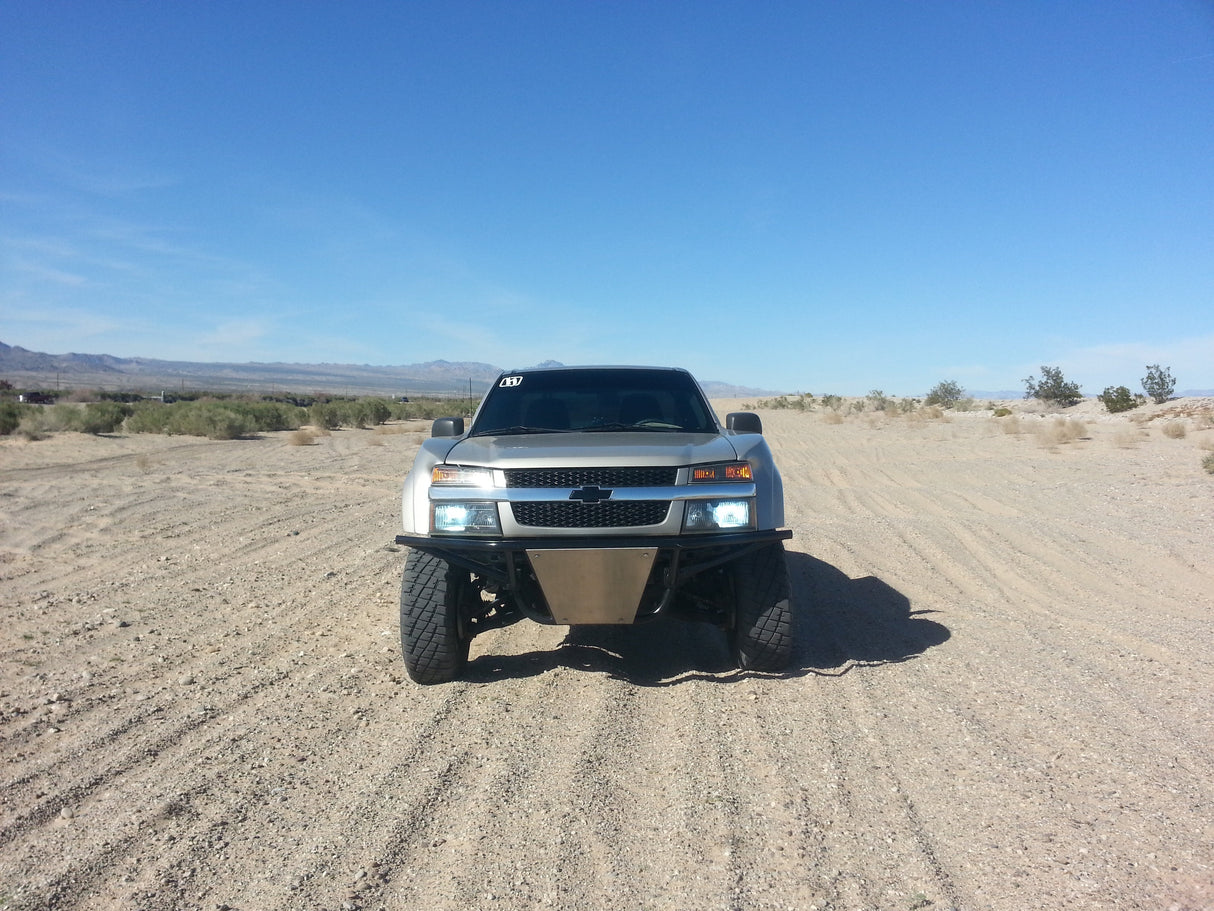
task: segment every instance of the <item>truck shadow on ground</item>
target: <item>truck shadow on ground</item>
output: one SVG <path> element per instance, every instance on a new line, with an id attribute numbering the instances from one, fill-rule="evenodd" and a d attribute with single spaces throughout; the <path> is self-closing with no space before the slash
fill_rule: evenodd
<path id="1" fill-rule="evenodd" d="M 690 680 L 735 681 L 758 678 L 792 678 L 810 675 L 839 676 L 856 669 L 911 660 L 950 638 L 948 627 L 924 616 L 934 611 L 913 611 L 907 597 L 874 575 L 853 579 L 833 565 L 803 553 L 791 551 L 787 555 L 793 601 L 796 645 L 792 662 L 786 672 L 775 674 L 739 670 L 731 659 L 723 632 L 707 624 L 662 620 L 635 626 L 572 627 L 556 649 L 511 655 L 495 653 L 493 638 L 487 644 L 492 651 L 474 658 L 468 666 L 464 678 L 473 683 L 536 676 L 561 668 L 597 673 L 644 686 L 667 686 Z"/>

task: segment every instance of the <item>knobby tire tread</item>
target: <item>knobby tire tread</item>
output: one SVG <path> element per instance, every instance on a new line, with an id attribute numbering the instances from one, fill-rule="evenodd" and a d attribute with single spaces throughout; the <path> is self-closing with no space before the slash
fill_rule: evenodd
<path id="1" fill-rule="evenodd" d="M 416 683 L 428 685 L 453 681 L 459 677 L 467 663 L 468 641 L 461 639 L 458 616 L 458 589 L 448 563 L 440 558 L 418 551 L 412 551 L 407 559 L 402 582 L 400 615 L 402 650 L 407 672 Z"/>
<path id="2" fill-rule="evenodd" d="M 739 666 L 744 669 L 774 672 L 784 670 L 792 659 L 793 627 L 790 588 L 783 545 L 775 544 L 760 549 L 737 560 L 733 565 L 735 598 L 735 621 L 731 636 L 734 656 Z"/>

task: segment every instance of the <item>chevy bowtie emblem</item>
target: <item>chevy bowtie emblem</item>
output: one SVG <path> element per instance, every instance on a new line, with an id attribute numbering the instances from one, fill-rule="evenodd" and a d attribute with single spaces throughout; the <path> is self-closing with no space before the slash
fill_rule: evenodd
<path id="1" fill-rule="evenodd" d="M 587 486 L 582 488 L 573 490 L 568 497 L 572 500 L 579 500 L 587 504 L 594 504 L 608 499 L 612 496 L 613 490 L 609 489 L 602 489 L 597 486 Z"/>

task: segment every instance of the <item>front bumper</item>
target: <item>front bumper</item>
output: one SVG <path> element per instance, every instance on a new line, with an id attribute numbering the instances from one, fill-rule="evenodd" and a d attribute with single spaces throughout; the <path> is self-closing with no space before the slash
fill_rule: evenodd
<path id="1" fill-rule="evenodd" d="M 677 591 L 696 575 L 730 562 L 756 548 L 792 538 L 791 529 L 690 536 L 572 536 L 525 538 L 467 538 L 409 535 L 397 535 L 396 543 L 429 553 L 486 578 L 494 588 L 515 593 L 521 609 L 540 622 L 567 624 L 598 623 L 628 624 L 657 616 L 669 607 Z"/>

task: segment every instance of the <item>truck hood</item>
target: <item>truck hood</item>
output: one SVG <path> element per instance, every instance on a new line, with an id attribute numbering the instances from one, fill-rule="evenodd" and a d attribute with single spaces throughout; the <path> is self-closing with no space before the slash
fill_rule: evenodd
<path id="1" fill-rule="evenodd" d="M 719 435 L 655 432 L 599 432 L 595 433 L 555 433 L 473 437 L 457 442 L 446 456 L 447 463 L 498 468 L 546 467 L 673 466 L 735 460 L 738 455 L 730 442 Z"/>

